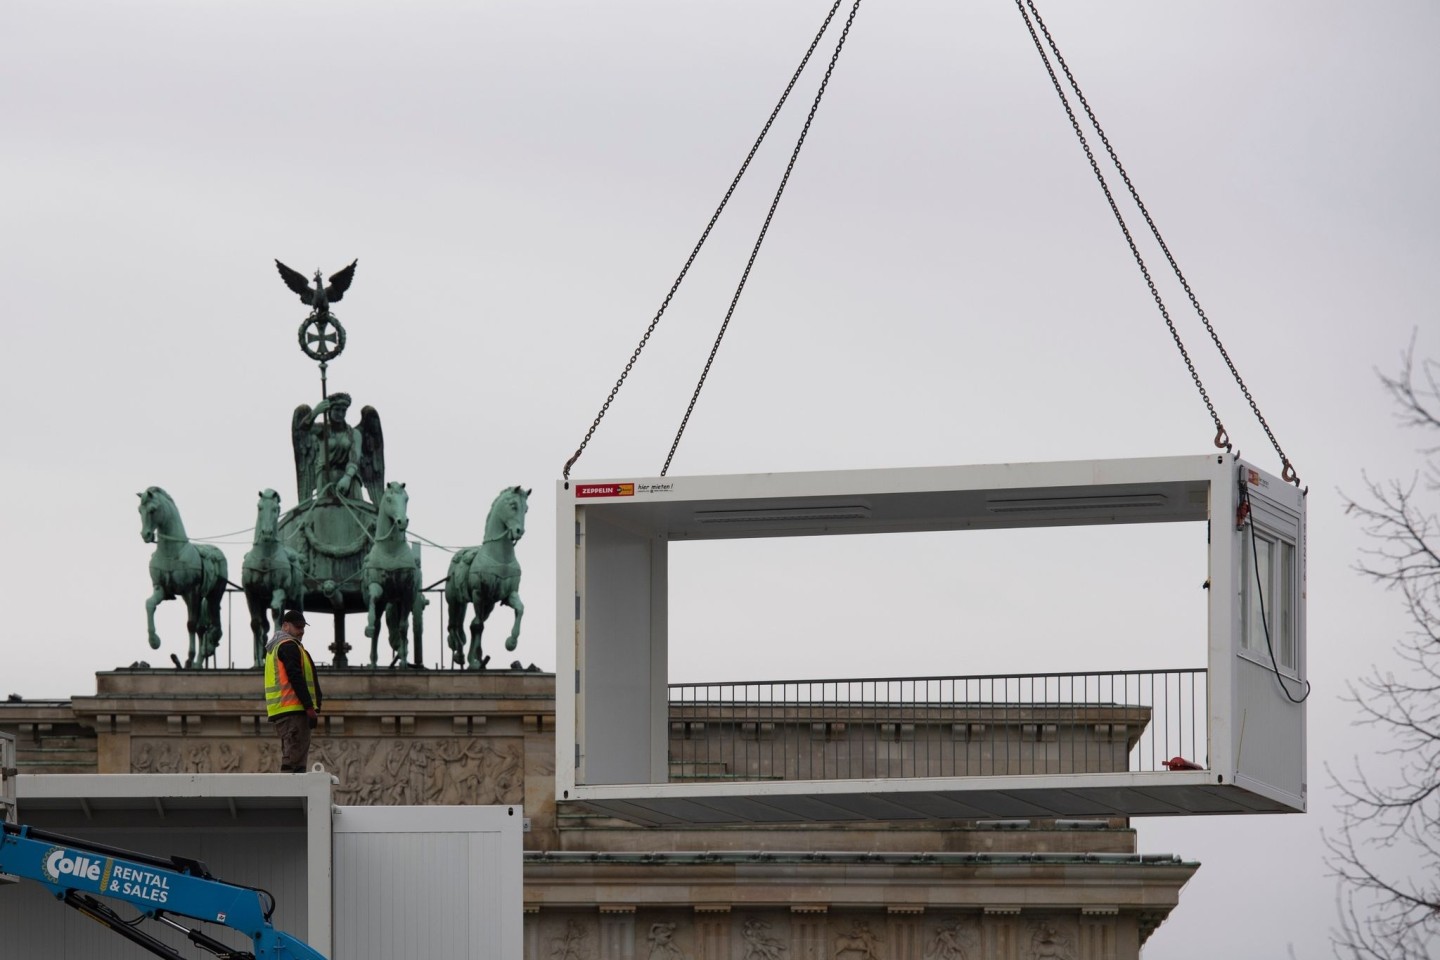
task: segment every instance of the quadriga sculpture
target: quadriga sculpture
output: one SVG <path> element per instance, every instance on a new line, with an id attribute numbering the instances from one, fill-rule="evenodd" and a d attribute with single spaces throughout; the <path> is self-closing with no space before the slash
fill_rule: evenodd
<path id="1" fill-rule="evenodd" d="M 153 592 L 146 602 L 149 643 L 152 649 L 159 649 L 161 642 L 155 628 L 154 612 L 162 601 L 180 597 L 186 605 L 189 644 L 186 668 L 200 666 L 216 652 L 222 635 L 219 612 L 228 577 L 227 560 L 217 546 L 189 542 L 175 502 L 168 493 L 157 485 L 139 493 L 143 541 L 157 544 L 149 564 Z"/>
<path id="2" fill-rule="evenodd" d="M 256 666 L 261 665 L 264 659 L 264 649 L 270 634 L 272 618 L 277 625 L 285 608 L 304 608 L 305 564 L 299 553 L 282 543 L 279 538 L 280 496 L 274 489 L 259 491 L 253 548 L 245 555 L 242 565 L 242 584 L 249 612 Z"/>
<path id="3" fill-rule="evenodd" d="M 511 651 L 516 648 L 524 610 L 519 594 L 521 569 L 515 554 L 515 544 L 523 536 L 530 490 L 515 486 L 502 490 L 492 504 L 485 525 L 484 540 L 480 546 L 462 548 L 452 557 L 446 584 L 446 598 L 450 617 L 448 640 L 455 664 L 464 664 L 470 669 L 484 669 L 490 658 L 483 655 L 481 642 L 485 621 L 498 602 L 514 610 L 514 623 L 504 646 Z M 467 656 L 465 646 L 464 618 L 467 604 L 474 604 L 474 616 L 470 625 L 470 648 Z"/>
<path id="4" fill-rule="evenodd" d="M 385 619 L 393 655 L 390 665 L 405 664 L 408 654 L 408 621 L 416 607 L 416 599 L 421 590 L 419 559 L 406 540 L 408 497 L 404 483 L 389 482 L 379 501 L 373 546 L 365 556 L 362 569 L 362 581 L 368 612 L 366 634 L 371 640 L 370 666 L 378 665 L 378 638 L 382 613 Z"/>

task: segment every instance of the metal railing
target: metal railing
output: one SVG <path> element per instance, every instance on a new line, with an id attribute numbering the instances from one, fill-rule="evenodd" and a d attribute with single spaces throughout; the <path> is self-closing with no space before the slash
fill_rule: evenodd
<path id="1" fill-rule="evenodd" d="M 1159 771 L 1175 756 L 1204 766 L 1207 752 L 1207 672 L 1203 669 L 940 677 L 797 680 L 670 684 L 670 782 L 729 780 L 747 781 L 942 777 Z"/>
<path id="2" fill-rule="evenodd" d="M 411 629 L 411 664 L 439 670 L 464 670 L 466 666 L 454 662 L 448 643 L 447 607 L 444 578 L 421 589 L 426 601 L 424 613 L 426 628 L 422 639 L 417 640 Z M 251 663 L 250 647 L 252 640 L 247 602 L 242 588 L 230 582 L 225 591 L 223 655 L 219 649 L 210 662 L 210 667 L 243 668 L 256 665 Z M 364 634 L 366 613 L 351 613 L 347 637 L 350 666 L 367 665 L 370 641 Z M 391 655 L 388 642 L 382 632 L 380 651 L 383 667 Z M 503 636 L 498 647 L 492 645 L 491 654 L 496 649 L 503 651 Z M 327 615 L 311 613 L 317 621 Z M 468 650 L 469 636 L 468 627 L 464 633 Z M 424 663 L 426 656 L 433 658 L 433 664 Z M 505 636 L 508 636 L 509 622 L 505 620 Z M 236 626 L 236 607 L 239 611 L 239 627 Z M 322 661 L 325 655 L 312 650 Z M 467 606 L 467 619 L 474 611 Z"/>

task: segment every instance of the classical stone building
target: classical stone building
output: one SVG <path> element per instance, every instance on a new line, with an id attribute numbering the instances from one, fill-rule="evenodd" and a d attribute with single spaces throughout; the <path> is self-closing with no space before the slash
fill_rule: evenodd
<path id="1" fill-rule="evenodd" d="M 555 800 L 554 675 L 534 672 L 352 671 L 323 671 L 327 706 L 310 755 L 337 778 L 334 793 L 338 804 L 519 804 L 525 813 L 525 960 L 977 960 L 1134 960 L 1149 933 L 1169 914 L 1197 864 L 1166 856 L 1138 856 L 1135 835 L 1125 820 L 886 821 L 865 824 L 794 822 L 773 826 L 637 825 Z M 278 772 L 278 745 L 263 715 L 258 670 L 129 670 L 98 673 L 96 694 L 59 701 L 13 701 L 0 704 L 0 731 L 16 735 L 20 773 Z M 1146 721 L 1131 708 L 1117 708 L 1116 714 L 1076 725 L 1032 710 L 1013 718 L 1012 733 L 945 772 L 963 772 L 965 762 L 996 762 L 995 743 L 1018 765 L 1046 752 L 1124 764 L 1125 744 Z M 804 730 L 816 753 L 786 757 L 792 768 L 839 754 L 874 755 L 864 730 L 893 742 L 926 743 L 940 737 L 965 739 L 988 722 L 978 714 L 928 730 L 897 705 L 894 716 L 837 717 L 823 730 Z M 745 776 L 705 759 L 729 738 L 785 737 L 786 731 L 710 721 L 692 708 L 676 709 L 672 721 L 671 764 L 673 777 Z"/>

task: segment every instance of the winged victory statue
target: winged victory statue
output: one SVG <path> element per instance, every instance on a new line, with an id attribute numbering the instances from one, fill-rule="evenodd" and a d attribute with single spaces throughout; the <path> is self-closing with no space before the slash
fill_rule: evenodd
<path id="1" fill-rule="evenodd" d="M 312 408 L 304 403 L 295 408 L 292 420 L 292 436 L 296 473 L 298 502 L 325 498 L 332 494 L 344 499 L 359 501 L 363 490 L 372 504 L 378 504 L 385 491 L 385 475 L 382 426 L 378 412 L 369 405 L 362 408 L 358 427 L 352 426 L 345 419 L 352 400 L 348 394 L 342 392 L 331 395 Z"/>

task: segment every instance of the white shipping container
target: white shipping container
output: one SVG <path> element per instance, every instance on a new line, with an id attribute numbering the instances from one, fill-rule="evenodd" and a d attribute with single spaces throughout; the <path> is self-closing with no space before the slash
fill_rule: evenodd
<path id="1" fill-rule="evenodd" d="M 1302 491 L 1227 453 L 1201 456 L 750 475 L 579 480 L 557 483 L 557 798 L 647 824 L 1012 817 L 1125 816 L 1304 811 L 1306 804 L 1305 496 Z M 1183 703 L 1187 748 L 1116 770 L 968 775 L 748 776 L 743 763 L 710 777 L 671 763 L 669 552 L 674 542 L 932 532 L 1188 522 L 1205 525 L 1206 614 L 1201 643 L 1179 653 L 1192 680 Z M 736 683 L 733 692 L 703 693 L 687 737 L 722 715 L 727 697 L 768 717 L 809 704 L 752 702 L 746 684 Z M 1162 697 L 1148 703 L 1129 690 L 1093 707 L 1140 707 L 1169 746 L 1168 722 L 1182 715 Z M 745 726 L 739 718 L 729 740 L 764 738 L 774 724 Z M 1107 718 L 1088 728 L 1097 739 L 1128 729 Z M 965 708 L 968 694 L 957 693 L 939 707 Z M 1155 663 L 1137 672 L 1165 676 Z"/>
<path id="2" fill-rule="evenodd" d="M 337 807 L 334 822 L 334 955 L 345 960 L 392 960 L 403 957 L 422 957 L 432 960 L 499 960 L 521 956 L 523 916 L 522 810 L 515 806 L 474 807 L 396 806 L 388 807 Z"/>

